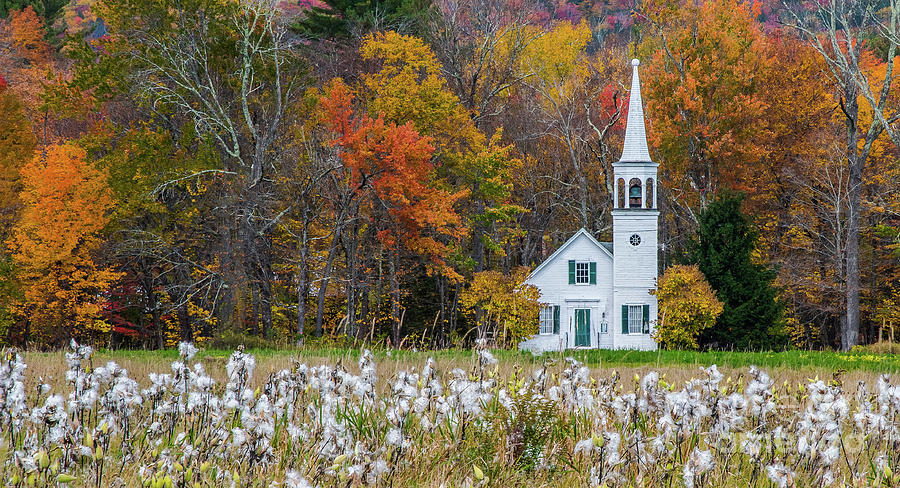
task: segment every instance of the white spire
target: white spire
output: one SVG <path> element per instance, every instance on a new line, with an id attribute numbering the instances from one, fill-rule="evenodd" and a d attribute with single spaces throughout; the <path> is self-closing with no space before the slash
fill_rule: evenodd
<path id="1" fill-rule="evenodd" d="M 632 59 L 633 70 L 632 83 L 630 95 L 623 152 L 620 161 L 625 162 L 651 162 L 647 142 L 640 87 L 640 82 L 638 72 L 638 67 L 640 63 L 638 59 Z"/>

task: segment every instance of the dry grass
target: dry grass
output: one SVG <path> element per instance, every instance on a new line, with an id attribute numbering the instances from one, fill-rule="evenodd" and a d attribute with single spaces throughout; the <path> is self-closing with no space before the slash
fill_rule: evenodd
<path id="1" fill-rule="evenodd" d="M 787 386 L 803 385 L 814 379 L 837 380 L 843 385 L 847 393 L 855 395 L 858 383 L 874 384 L 881 373 L 864 370 L 836 370 L 821 366 L 785 367 L 764 368 L 775 380 L 775 390 L 787 395 Z M 294 358 L 310 366 L 329 365 L 343 365 L 355 372 L 359 351 L 345 351 L 341 354 L 331 350 L 322 351 L 308 349 L 289 353 L 264 354 L 257 357 L 257 367 L 251 382 L 253 388 L 262 386 L 271 373 L 290 368 Z M 700 367 L 711 364 L 688 364 L 682 365 L 660 364 L 634 365 L 617 363 L 607 366 L 588 364 L 592 377 L 599 379 L 611 379 L 615 374 L 627 381 L 637 375 L 641 377 L 654 370 L 668 383 L 679 385 L 700 374 Z M 128 371 L 130 376 L 146 387 L 149 373 L 168 372 L 174 356 L 170 354 L 156 354 L 152 352 L 100 351 L 94 354 L 92 362 L 95 367 L 113 360 Z M 40 382 L 49 383 L 55 390 L 64 388 L 65 360 L 63 352 L 48 353 L 25 353 L 24 357 L 28 367 L 28 387 L 34 387 Z M 433 357 L 426 353 L 399 355 L 381 351 L 374 355 L 381 388 L 387 382 L 392 381 L 400 371 L 419 371 L 426 357 Z M 498 376 L 507 378 L 515 371 L 530 371 L 546 365 L 549 372 L 558 374 L 566 368 L 566 362 L 558 358 L 533 361 L 523 360 L 518 354 L 506 359 L 503 354 L 498 354 Z M 443 375 L 456 368 L 470 371 L 476 367 L 475 353 L 456 351 L 452 354 L 435 354 L 435 367 Z M 225 368 L 228 358 L 219 352 L 206 354 L 202 352 L 197 356 L 209 375 L 221 385 L 226 381 Z M 750 366 L 733 367 L 719 366 L 720 372 L 736 381 L 747 376 Z"/>

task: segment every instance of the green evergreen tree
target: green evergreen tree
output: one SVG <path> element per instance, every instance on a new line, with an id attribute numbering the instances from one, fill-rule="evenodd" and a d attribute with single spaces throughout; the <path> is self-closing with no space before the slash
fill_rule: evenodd
<path id="1" fill-rule="evenodd" d="M 349 37 L 353 34 L 360 35 L 373 30 L 393 30 L 409 34 L 417 34 L 421 27 L 430 9 L 430 2 L 426 0 L 324 0 L 325 7 L 312 7 L 306 13 L 304 19 L 295 26 L 300 33 L 315 39 L 328 39 L 333 40 Z"/>
<path id="2" fill-rule="evenodd" d="M 20 10 L 28 6 L 32 7 L 38 15 L 44 18 L 47 25 L 51 25 L 58 17 L 64 7 L 68 4 L 68 0 L 0 0 L 0 18 L 8 18 L 10 11 Z"/>
<path id="3" fill-rule="evenodd" d="M 776 349 L 784 346 L 788 342 L 783 325 L 783 304 L 778 297 L 778 291 L 774 284 L 776 271 L 762 263 L 757 262 L 753 255 L 758 241 L 758 232 L 748 216 L 741 212 L 742 194 L 727 193 L 717 198 L 701 213 L 697 240 L 692 249 L 690 260 L 700 268 L 724 305 L 724 311 L 718 318 L 714 326 L 704 331 L 700 342 L 705 347 L 745 349 Z"/>

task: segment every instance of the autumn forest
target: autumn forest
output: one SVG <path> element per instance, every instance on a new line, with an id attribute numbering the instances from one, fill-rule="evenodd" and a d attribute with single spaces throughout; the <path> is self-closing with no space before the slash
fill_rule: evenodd
<path id="1" fill-rule="evenodd" d="M 840 349 L 892 339 L 900 318 L 900 84 L 893 83 L 900 43 L 900 0 L 704 0 L 0 0 L 0 345 L 55 350 L 71 340 L 118 348 L 165 348 L 184 340 L 229 347 L 239 344 L 375 343 L 408 348 L 440 348 L 470 344 L 480 336 L 507 348 L 537 329 L 537 309 L 520 285 L 526 274 L 582 227 L 599 240 L 609 240 L 614 191 L 612 164 L 621 156 L 633 58 L 639 58 L 650 153 L 659 166 L 660 271 L 698 264 L 725 309 L 697 347 L 764 349 Z M 738 247 L 748 260 L 745 268 L 718 251 Z"/>

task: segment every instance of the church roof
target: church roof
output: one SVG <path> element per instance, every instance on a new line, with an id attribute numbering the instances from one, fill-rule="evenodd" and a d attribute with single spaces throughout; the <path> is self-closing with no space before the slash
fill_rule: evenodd
<path id="1" fill-rule="evenodd" d="M 613 254 L 612 252 L 613 248 L 611 242 L 607 243 L 608 242 L 601 243 L 594 238 L 589 231 L 582 227 L 553 253 L 539 265 L 529 274 L 529 278 L 536 275 L 541 270 L 552 261 L 569 246 L 576 241 L 577 238 L 582 235 L 586 236 L 590 241 L 600 249 L 604 251 L 612 258 Z"/>
<path id="2" fill-rule="evenodd" d="M 638 59 L 632 59 L 633 72 L 626 125 L 626 130 L 623 151 L 620 162 L 650 162 L 652 161 L 649 153 L 643 111 L 639 77 L 638 72 L 638 67 L 640 63 Z"/>

